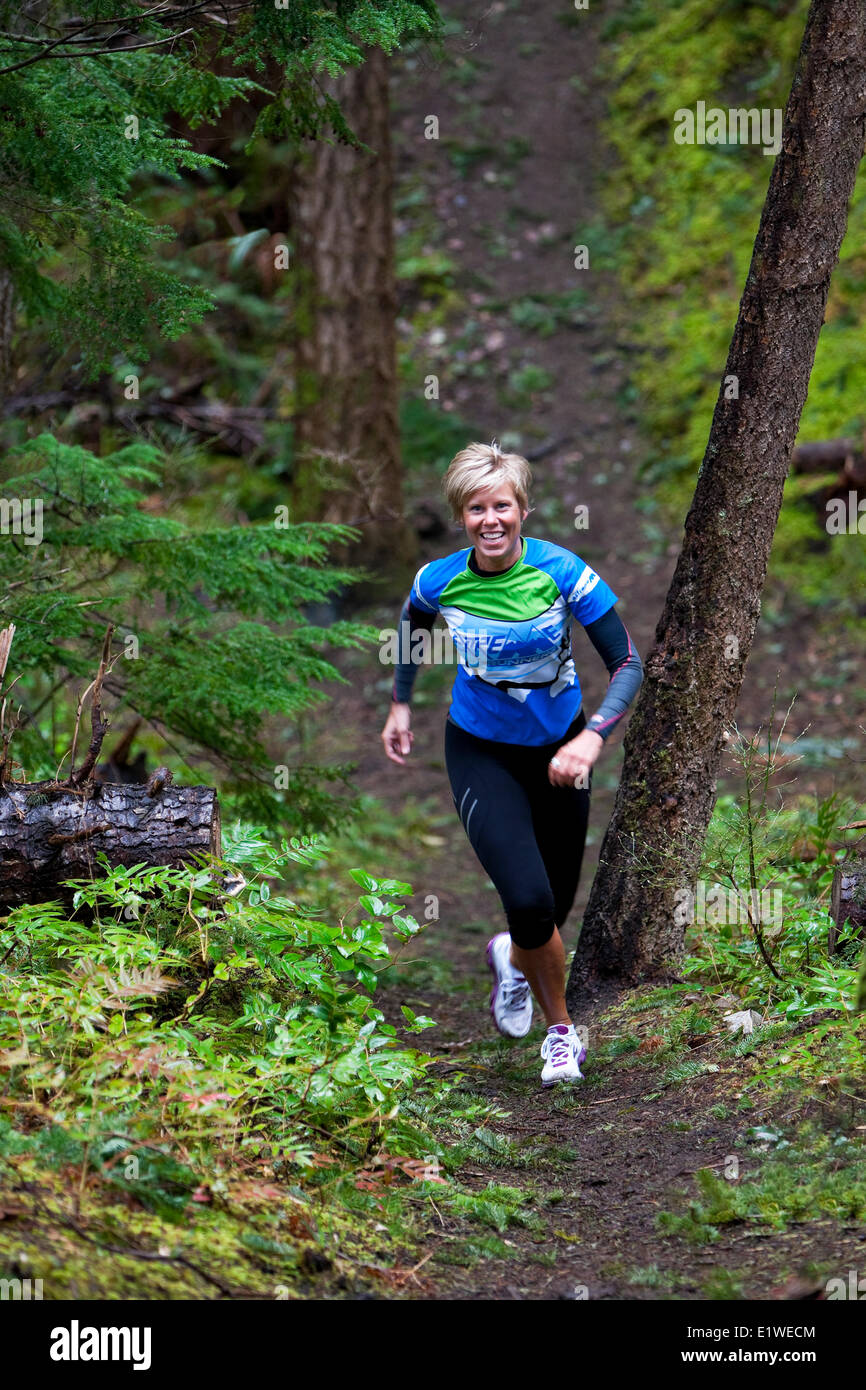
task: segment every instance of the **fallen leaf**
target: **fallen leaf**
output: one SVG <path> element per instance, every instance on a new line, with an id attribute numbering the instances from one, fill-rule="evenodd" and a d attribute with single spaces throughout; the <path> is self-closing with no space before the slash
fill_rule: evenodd
<path id="1" fill-rule="evenodd" d="M 729 1031 L 735 1034 L 740 1033 L 748 1036 L 757 1028 L 761 1027 L 764 1021 L 762 1016 L 753 1010 L 745 1010 L 726 1014 L 722 1018 Z"/>
<path id="2" fill-rule="evenodd" d="M 0 1068 L 9 1068 L 26 1063 L 30 1060 L 30 1054 L 26 1041 L 21 1048 L 4 1052 L 0 1052 Z"/>

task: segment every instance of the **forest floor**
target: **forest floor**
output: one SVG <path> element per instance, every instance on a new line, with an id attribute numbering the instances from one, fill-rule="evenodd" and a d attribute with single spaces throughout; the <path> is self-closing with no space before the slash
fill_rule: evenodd
<path id="1" fill-rule="evenodd" d="M 734 1003 L 722 990 L 639 991 L 581 1023 L 590 1031 L 584 1084 L 551 1092 L 539 1088 L 541 1023 L 520 1043 L 499 1038 L 489 1017 L 485 943 L 503 924 L 498 899 L 476 863 L 453 810 L 441 749 L 452 670 L 422 670 L 416 688 L 413 755 L 404 769 L 384 761 L 379 741 L 392 675 L 353 656 L 342 662 L 352 688 L 336 693 L 315 751 L 359 763 L 355 782 L 405 825 L 404 846 L 367 870 L 412 878 L 419 921 L 433 895 L 439 912 L 381 997 L 395 1023 L 403 1002 L 437 1020 L 419 1044 L 439 1059 L 434 1070 L 498 1112 L 477 1130 L 476 1160 L 459 1172 L 459 1182 L 480 1192 L 495 1184 L 509 1213 L 495 1233 L 433 1210 L 398 1296 L 435 1298 L 776 1298 L 814 1296 L 826 1277 L 862 1266 L 865 1238 L 859 1224 L 828 1216 L 776 1230 L 756 1214 L 772 1210 L 783 1160 L 795 1182 L 811 1182 L 815 1156 L 798 1175 L 793 1150 L 781 1161 L 770 1152 L 780 1133 L 810 1119 L 825 1136 L 852 1135 L 864 1122 L 862 1097 L 835 1089 L 753 1090 L 757 1053 L 738 1047 L 722 1022 L 721 1009 Z M 456 412 L 484 442 L 516 430 L 524 452 L 555 443 L 535 467 L 539 505 L 526 530 L 573 548 L 611 584 L 639 651 L 648 652 L 679 548 L 679 537 L 648 526 L 641 512 L 639 409 L 627 391 L 627 345 L 619 342 L 622 305 L 609 278 L 573 268 L 572 248 L 599 216 L 595 181 L 607 157 L 599 129 L 605 97 L 596 74 L 600 21 L 588 14 L 494 3 L 481 14 L 465 0 L 451 0 L 453 64 L 442 69 L 422 55 L 396 61 L 393 90 L 399 194 L 426 230 L 425 245 L 452 256 L 460 305 L 442 331 L 410 345 L 421 394 L 426 373 L 439 372 L 442 409 Z M 821 663 L 838 659 L 834 635 L 806 634 L 792 611 L 783 630 L 761 625 L 737 713 L 742 728 L 755 728 L 769 717 L 778 668 L 782 710 L 794 691 L 824 738 L 855 737 L 863 714 L 814 685 Z M 621 735 L 615 736 L 596 769 L 590 836 L 579 897 L 565 937 L 573 945 L 621 767 Z M 543 336 L 508 315 L 515 302 L 565 295 L 579 283 L 591 287 L 581 316 Z M 741 1187 L 754 1183 L 755 1202 L 748 1218 L 721 1214 L 725 1198 L 707 1200 L 694 1175 L 705 1168 Z M 608 678 L 578 633 L 576 653 L 588 710 L 597 704 Z M 796 790 L 821 793 L 851 783 L 826 765 L 806 763 Z M 550 374 L 551 385 L 522 401 L 513 376 L 529 363 Z M 790 1053 L 795 1029 L 763 1045 L 760 1062 Z M 378 627 L 394 626 L 400 599 L 362 614 Z M 436 501 L 435 478 L 420 476 L 413 481 L 414 500 Z M 428 544 L 425 559 L 461 545 L 457 532 Z M 663 1212 L 686 1217 L 678 1234 L 658 1229 Z M 590 527 L 576 532 L 572 520 L 577 503 L 589 506 Z M 424 119 L 438 115 L 440 140 L 423 139 Z"/>

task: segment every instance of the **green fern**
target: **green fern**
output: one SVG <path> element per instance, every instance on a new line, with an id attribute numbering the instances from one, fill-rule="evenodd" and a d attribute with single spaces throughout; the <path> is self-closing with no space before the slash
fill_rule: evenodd
<path id="1" fill-rule="evenodd" d="M 64 671 L 75 681 L 89 683 L 106 622 L 115 623 L 115 700 L 166 728 L 179 752 L 210 756 L 239 813 L 270 826 L 283 825 L 294 833 L 331 828 L 347 810 L 328 787 L 347 779 L 344 766 L 318 767 L 305 762 L 297 735 L 291 733 L 282 761 L 288 786 L 276 786 L 274 760 L 260 739 L 266 718 L 281 714 L 294 727 L 304 712 L 326 701 L 325 683 L 342 679 L 327 652 L 374 640 L 376 632 L 342 620 L 325 629 L 309 624 L 305 609 L 353 583 L 353 572 L 327 565 L 328 546 L 353 534 L 349 528 L 328 524 L 227 526 L 205 529 L 142 509 L 143 499 L 159 485 L 164 459 L 155 447 L 135 443 L 102 458 L 43 433 L 7 455 L 6 493 L 43 499 L 43 543 L 38 546 L 6 546 L 0 552 L 0 619 L 16 624 L 14 656 L 23 694 L 32 682 L 57 682 Z M 62 749 L 46 748 L 42 729 L 25 725 L 16 738 L 16 753 L 32 780 L 54 774 Z M 75 589 L 66 589 L 65 574 L 77 575 Z"/>

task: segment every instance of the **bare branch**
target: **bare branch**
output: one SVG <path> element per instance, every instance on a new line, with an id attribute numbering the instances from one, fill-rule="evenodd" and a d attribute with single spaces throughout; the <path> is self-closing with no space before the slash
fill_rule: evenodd
<path id="1" fill-rule="evenodd" d="M 165 45 L 194 32 L 191 28 L 164 38 L 131 45 L 126 45 L 121 48 L 83 50 L 75 53 L 57 52 L 51 51 L 58 45 L 54 43 L 46 50 L 20 62 L 0 69 L 0 76 L 9 75 L 43 60 L 51 58 L 75 58 L 101 56 L 115 56 L 119 54 Z M 58 39 L 57 43 L 64 42 Z"/>
<path id="2" fill-rule="evenodd" d="M 91 722 L 92 734 L 89 749 L 80 769 L 76 772 L 74 768 L 75 749 L 83 704 L 87 690 L 79 702 L 73 739 L 71 768 L 68 781 L 70 786 L 78 786 L 88 778 L 94 766 L 110 722 L 103 714 L 101 708 L 102 683 L 106 674 L 111 671 L 110 656 L 114 625 L 110 624 L 106 630 L 98 673 L 89 690 L 93 690 L 91 709 Z"/>

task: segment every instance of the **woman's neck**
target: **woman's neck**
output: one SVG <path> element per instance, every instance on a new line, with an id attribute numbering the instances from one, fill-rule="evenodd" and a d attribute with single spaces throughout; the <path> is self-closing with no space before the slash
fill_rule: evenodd
<path id="1" fill-rule="evenodd" d="M 516 541 L 510 552 L 498 557 L 480 557 L 477 547 L 473 547 L 474 568 L 481 574 L 487 573 L 492 574 L 501 573 L 513 567 L 521 559 L 523 548 L 523 541 L 522 536 L 518 536 Z"/>

